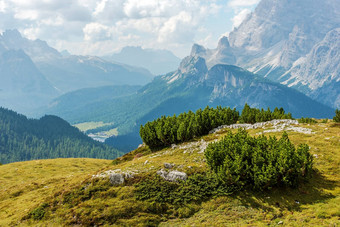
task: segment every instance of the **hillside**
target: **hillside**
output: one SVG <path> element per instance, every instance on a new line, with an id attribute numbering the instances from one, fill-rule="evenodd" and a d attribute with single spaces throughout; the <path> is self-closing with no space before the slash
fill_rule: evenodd
<path id="1" fill-rule="evenodd" d="M 334 112 L 332 109 L 317 102 L 300 93 L 295 90 L 270 81 L 248 71 L 238 67 L 229 65 L 216 65 L 210 69 L 207 68 L 206 61 L 200 57 L 187 57 L 182 61 L 178 70 L 174 72 L 156 78 L 150 83 L 139 89 L 136 93 L 123 97 L 109 99 L 84 106 L 80 103 L 75 107 L 75 111 L 71 111 L 58 107 L 64 104 L 61 102 L 47 110 L 47 113 L 59 116 L 72 123 L 91 122 L 97 122 L 114 123 L 113 129 L 118 127 L 119 135 L 124 137 L 116 137 L 110 138 L 107 142 L 115 147 L 127 150 L 130 148 L 136 148 L 141 141 L 138 137 L 139 126 L 162 115 L 169 115 L 178 114 L 190 110 L 196 110 L 200 108 L 204 108 L 208 105 L 214 107 L 218 105 L 229 106 L 240 110 L 246 102 L 253 107 L 268 109 L 267 108 L 283 107 L 287 112 L 291 112 L 294 117 L 331 117 Z M 123 141 L 131 140 L 127 143 Z"/>
<path id="2" fill-rule="evenodd" d="M 170 196 L 171 187 L 176 187 L 177 183 L 167 183 L 155 173 L 160 170 L 185 172 L 188 176 L 188 188 L 192 181 L 196 186 L 194 174 L 206 173 L 208 169 L 203 152 L 209 143 L 220 139 L 228 133 L 228 128 L 220 129 L 211 134 L 186 143 L 176 145 L 157 151 L 152 151 L 145 147 L 141 147 L 110 164 L 105 161 L 96 161 L 79 159 L 65 160 L 47 160 L 8 164 L 0 167 L 0 208 L 0 225 L 64 225 L 83 225 L 87 226 L 100 225 L 159 226 L 228 225 L 274 226 L 280 224 L 287 226 L 335 226 L 339 224 L 340 212 L 340 177 L 339 173 L 340 159 L 340 128 L 338 124 L 332 123 L 299 124 L 292 122 L 281 123 L 277 121 L 249 126 L 247 131 L 253 136 L 263 133 L 267 136 L 274 135 L 280 138 L 283 130 L 287 130 L 289 138 L 294 144 L 307 143 L 314 158 L 314 171 L 310 180 L 302 183 L 296 188 L 279 188 L 275 187 L 263 191 L 243 190 L 232 194 L 212 196 L 199 200 L 200 191 L 191 191 L 188 202 L 183 203 L 155 202 L 151 199 L 147 200 L 137 199 L 148 194 L 137 195 L 136 186 L 139 182 L 158 182 L 158 187 L 169 186 L 166 196 Z M 111 182 L 122 182 L 118 176 L 123 176 L 126 180 L 121 184 L 112 185 L 107 177 L 111 175 Z M 69 173 L 66 177 L 58 178 L 65 172 Z M 18 170 L 21 175 L 14 175 Z M 44 174 L 47 171 L 54 174 Z M 160 191 L 157 196 L 163 195 Z M 213 185 L 212 181 L 207 185 Z M 233 133 L 238 130 L 232 129 Z M 42 178 L 38 177 L 44 173 Z"/>
<path id="3" fill-rule="evenodd" d="M 119 157 L 122 153 L 93 140 L 82 133 L 76 128 L 72 126 L 61 118 L 54 116 L 45 116 L 38 120 L 34 119 L 27 119 L 24 115 L 16 114 L 18 113 L 6 109 L 0 108 L 0 163 L 5 163 L 23 161 L 37 159 L 62 158 L 78 157 L 99 158 L 113 159 Z"/>

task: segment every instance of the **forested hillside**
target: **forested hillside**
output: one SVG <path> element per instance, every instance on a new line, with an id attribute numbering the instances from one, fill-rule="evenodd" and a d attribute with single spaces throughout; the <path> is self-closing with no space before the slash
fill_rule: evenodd
<path id="1" fill-rule="evenodd" d="M 93 140 L 82 133 L 76 128 L 71 126 L 67 122 L 60 118 L 55 116 L 45 116 L 38 120 L 30 119 L 13 111 L 2 108 L 0 108 L 0 162 L 4 164 L 5 163 L 29 160 L 40 159 L 60 158 L 79 157 L 97 158 L 108 159 L 113 159 L 118 157 L 122 154 L 114 149 Z"/>

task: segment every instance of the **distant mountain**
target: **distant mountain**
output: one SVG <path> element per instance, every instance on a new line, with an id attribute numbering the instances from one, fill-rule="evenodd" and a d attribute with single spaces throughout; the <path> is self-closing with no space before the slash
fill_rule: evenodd
<path id="1" fill-rule="evenodd" d="M 155 75 L 162 75 L 177 69 L 179 64 L 181 60 L 177 57 L 171 52 L 167 50 L 146 49 L 139 47 L 127 46 L 122 49 L 120 53 L 114 54 L 110 56 L 104 56 L 105 59 L 130 65 L 147 68 L 149 71 Z"/>
<path id="2" fill-rule="evenodd" d="M 123 97 L 94 103 L 87 106 L 83 106 L 72 113 L 64 111 L 60 112 L 50 112 L 63 117 L 71 122 L 101 121 L 115 123 L 114 127 L 118 127 L 118 132 L 127 140 L 129 145 L 133 144 L 136 146 L 141 141 L 138 137 L 139 125 L 163 115 L 171 115 L 204 107 L 221 105 L 241 109 L 246 102 L 254 107 L 261 108 L 267 108 L 282 107 L 287 111 L 292 112 L 294 117 L 332 117 L 334 110 L 311 99 L 295 90 L 270 81 L 243 69 L 235 66 L 218 64 L 209 69 L 204 59 L 200 57 L 189 56 L 182 61 L 178 70 L 163 76 L 157 77 L 150 83 L 140 89 L 137 93 Z M 116 139 L 108 139 L 108 143 L 116 145 L 120 138 L 119 135 Z"/>
<path id="3" fill-rule="evenodd" d="M 120 64 L 115 64 L 97 57 L 89 56 L 79 56 L 71 55 L 58 58 L 42 60 L 35 63 L 39 69 L 57 89 L 64 93 L 84 88 L 114 85 L 144 85 L 152 80 L 153 76 L 147 69 Z"/>
<path id="4" fill-rule="evenodd" d="M 71 126 L 67 122 L 60 118 L 55 116 L 45 116 L 38 120 L 28 119 L 24 116 L 12 111 L 6 109 L 0 108 L 0 162 L 3 163 L 15 162 L 28 160 L 41 159 L 77 157 L 100 158 L 113 159 L 119 157 L 122 153 L 93 140 L 82 133 L 76 128 Z"/>
<path id="5" fill-rule="evenodd" d="M 153 75 L 146 69 L 133 66 L 125 65 L 121 63 L 113 63 L 102 59 L 98 57 L 88 56 L 79 56 L 71 55 L 66 52 L 60 53 L 55 49 L 49 46 L 45 41 L 37 40 L 30 40 L 22 36 L 18 30 L 6 30 L 0 37 L 0 53 L 9 50 L 23 50 L 32 60 L 38 69 L 60 93 L 63 93 L 83 88 L 113 85 L 122 85 L 126 84 L 133 85 L 143 85 L 151 81 Z"/>
<path id="6" fill-rule="evenodd" d="M 83 111 L 90 105 L 100 102 L 105 102 L 113 100 L 111 99 L 122 97 L 136 93 L 142 86 L 117 85 L 115 86 L 108 86 L 93 88 L 87 88 L 78 90 L 64 94 L 58 97 L 50 102 L 46 109 L 41 110 L 41 112 L 48 113 L 58 113 L 64 116 L 67 116 L 71 114 Z"/>
<path id="7" fill-rule="evenodd" d="M 327 0 L 323 1 L 313 0 L 261 0 L 254 12 L 249 15 L 240 26 L 230 33 L 228 38 L 222 38 L 217 48 L 213 50 L 208 50 L 201 46 L 196 45 L 193 55 L 205 58 L 209 67 L 219 64 L 234 64 L 274 81 L 279 82 L 294 88 L 325 104 L 335 107 L 340 107 L 339 85 L 340 75 L 338 65 L 340 65 L 339 54 L 340 5 L 338 0 Z M 332 87 L 332 93 L 326 96 L 323 95 L 325 88 Z"/>
<path id="8" fill-rule="evenodd" d="M 36 61 L 56 58 L 61 57 L 61 55 L 58 51 L 51 47 L 44 41 L 38 39 L 33 41 L 26 38 L 21 35 L 19 31 L 14 29 L 15 30 L 7 30 L 1 34 L 0 35 L 0 45 L 4 48 L 1 52 L 1 46 L 0 49 L 0 54 L 3 50 L 23 50 L 34 62 Z"/>
<path id="9" fill-rule="evenodd" d="M 22 36 L 18 30 L 7 30 L 0 35 L 0 106 L 6 107 L 20 112 L 30 116 L 36 116 L 37 110 L 46 105 L 53 99 L 64 93 L 84 88 L 114 85 L 143 85 L 151 81 L 153 76 L 147 69 L 120 64 L 116 64 L 109 62 L 97 57 L 68 55 L 67 53 L 63 55 L 43 41 L 39 40 L 32 41 Z"/>
<path id="10" fill-rule="evenodd" d="M 0 54 L 0 106 L 11 108 L 24 113 L 29 113 L 37 108 L 47 104 L 52 98 L 56 97 L 59 93 L 46 78 L 37 68 L 32 61 L 29 56 L 27 56 L 23 50 L 9 50 Z"/>

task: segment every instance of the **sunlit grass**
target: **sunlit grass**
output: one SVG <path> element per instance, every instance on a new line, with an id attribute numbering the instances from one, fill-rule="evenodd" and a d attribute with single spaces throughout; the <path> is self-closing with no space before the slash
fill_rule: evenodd
<path id="1" fill-rule="evenodd" d="M 100 171 L 119 169 L 123 171 L 134 171 L 139 176 L 151 174 L 164 167 L 164 163 L 175 163 L 175 169 L 189 173 L 208 171 L 204 158 L 204 154 L 200 152 L 200 147 L 194 142 L 201 141 L 202 137 L 180 145 L 174 148 L 167 148 L 152 152 L 146 147 L 142 147 L 114 161 L 97 160 L 85 159 L 65 159 L 33 161 L 0 166 L 0 226 L 19 223 L 37 225 L 59 225 L 67 223 L 81 216 L 84 223 L 92 223 L 95 219 L 100 223 L 106 220 L 115 220 L 116 225 L 137 226 L 143 223 L 160 223 L 165 226 L 274 226 L 282 221 L 285 226 L 339 226 L 340 215 L 340 126 L 331 122 L 327 123 L 305 124 L 298 126 L 311 128 L 315 134 L 308 135 L 294 132 L 288 132 L 290 140 L 296 145 L 306 143 L 310 146 L 310 150 L 314 157 L 314 166 L 315 172 L 312 179 L 295 189 L 287 188 L 279 189 L 275 188 L 271 190 L 262 192 L 244 191 L 225 197 L 214 198 L 201 204 L 191 204 L 196 213 L 192 215 L 189 208 L 178 209 L 173 216 L 163 217 L 149 212 L 154 209 L 152 204 L 144 201 L 136 201 L 133 192 L 134 188 L 133 181 L 122 186 L 112 187 L 108 190 L 99 193 L 94 197 L 71 208 L 66 205 L 56 205 L 54 210 L 45 218 L 38 222 L 21 220 L 30 211 L 45 202 L 52 204 L 63 199 L 63 194 L 76 190 L 89 184 L 94 173 Z M 204 140 L 210 142 L 223 137 L 227 130 L 214 134 L 203 136 Z M 264 129 L 248 130 L 251 135 L 255 136 Z M 282 132 L 264 134 L 278 137 L 282 137 Z"/>

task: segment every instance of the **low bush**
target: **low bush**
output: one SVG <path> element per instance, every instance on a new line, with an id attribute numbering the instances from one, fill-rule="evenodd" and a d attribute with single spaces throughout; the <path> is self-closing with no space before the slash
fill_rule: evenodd
<path id="1" fill-rule="evenodd" d="M 340 122 L 340 110 L 336 109 L 334 119 L 333 117 L 334 122 Z"/>
<path id="2" fill-rule="evenodd" d="M 253 189 L 258 190 L 268 189 L 275 186 L 287 186 L 296 187 L 301 180 L 309 177 L 312 170 L 313 158 L 309 151 L 309 147 L 305 144 L 299 145 L 297 149 L 290 141 L 286 132 L 283 133 L 282 138 L 278 140 L 274 137 L 266 137 L 262 135 L 257 138 L 249 136 L 245 130 L 240 129 L 236 134 L 230 132 L 219 142 L 209 144 L 205 153 L 208 165 L 215 174 L 219 182 L 229 187 L 242 188 L 252 186 Z"/>
<path id="3" fill-rule="evenodd" d="M 317 123 L 317 121 L 311 118 L 305 118 L 301 117 L 303 118 L 298 119 L 299 124 L 300 123 L 313 124 Z"/>

